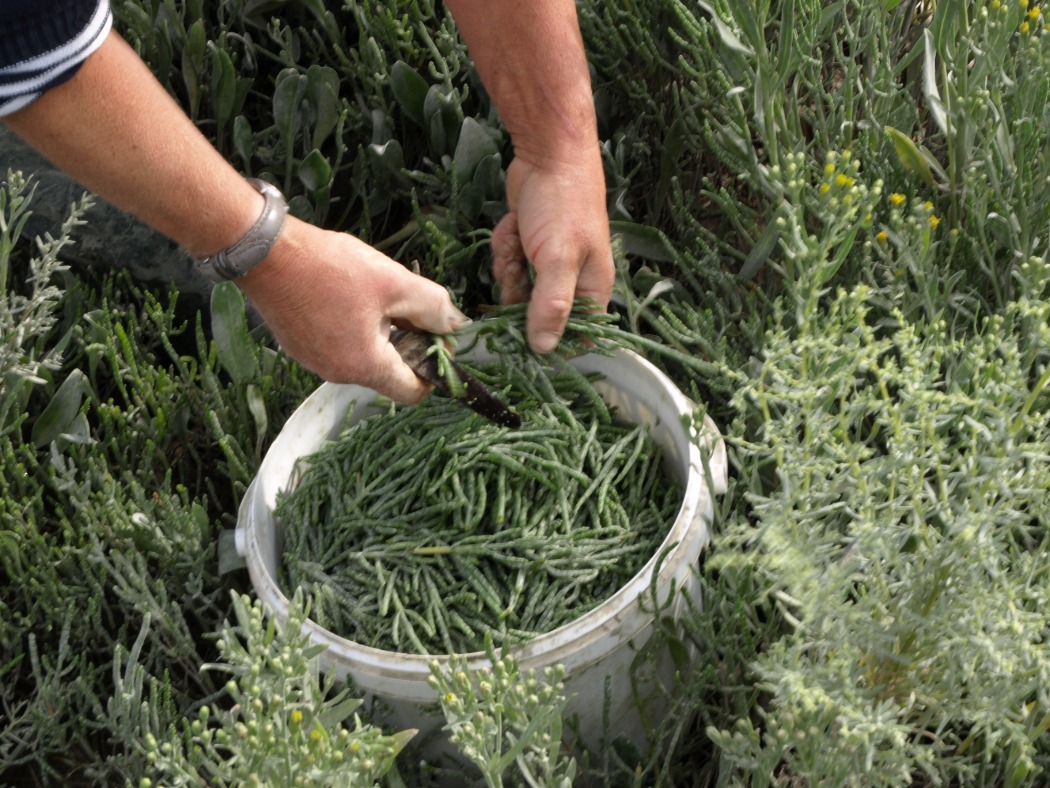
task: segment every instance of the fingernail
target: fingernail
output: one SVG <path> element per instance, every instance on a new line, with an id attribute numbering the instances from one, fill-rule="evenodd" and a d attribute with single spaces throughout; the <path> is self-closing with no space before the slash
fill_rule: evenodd
<path id="1" fill-rule="evenodd" d="M 541 331 L 533 336 L 531 344 L 534 350 L 539 353 L 544 354 L 552 352 L 557 346 L 560 338 L 560 334 L 550 331 Z"/>
<path id="2" fill-rule="evenodd" d="M 452 307 L 453 313 L 453 322 L 457 328 L 467 325 L 473 322 L 472 319 L 467 316 L 457 308 L 454 306 Z"/>

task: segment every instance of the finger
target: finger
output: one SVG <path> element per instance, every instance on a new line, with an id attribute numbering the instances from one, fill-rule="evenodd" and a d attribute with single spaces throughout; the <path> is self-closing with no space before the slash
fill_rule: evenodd
<path id="1" fill-rule="evenodd" d="M 502 218 L 494 230 L 491 243 L 493 274 L 500 288 L 500 302 L 506 304 L 527 302 L 531 288 L 528 273 L 528 266 L 518 229 L 517 213 L 509 213 Z"/>
<path id="2" fill-rule="evenodd" d="M 378 351 L 376 377 L 371 386 L 376 391 L 402 404 L 415 405 L 422 401 L 432 389 L 431 385 L 418 376 L 403 360 L 392 343 L 386 341 Z"/>
<path id="3" fill-rule="evenodd" d="M 530 346 L 538 353 L 548 353 L 555 349 L 564 330 L 565 324 L 572 308 L 576 285 L 576 272 L 571 266 L 548 266 L 537 271 L 536 280 L 529 303 L 526 326 Z"/>
<path id="4" fill-rule="evenodd" d="M 417 328 L 437 334 L 451 334 L 471 321 L 454 305 L 446 289 L 431 280 L 405 270 L 400 296 L 389 305 L 388 313 L 391 319 L 399 323 L 407 321 Z"/>
<path id="5" fill-rule="evenodd" d="M 581 299 L 591 299 L 596 303 L 600 311 L 605 311 L 611 298 L 615 277 L 615 270 L 611 253 L 611 246 L 608 250 L 602 248 L 597 255 L 591 256 L 588 263 L 581 271 L 576 283 L 575 296 Z"/>

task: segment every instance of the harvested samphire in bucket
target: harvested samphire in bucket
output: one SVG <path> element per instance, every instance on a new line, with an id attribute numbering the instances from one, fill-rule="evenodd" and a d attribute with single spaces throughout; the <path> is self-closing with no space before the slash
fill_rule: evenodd
<path id="1" fill-rule="evenodd" d="M 467 653 L 484 649 L 487 634 L 496 645 L 522 642 L 575 620 L 615 593 L 655 554 L 682 501 L 682 488 L 663 469 L 660 450 L 644 426 L 620 423 L 595 390 L 593 380 L 556 355 L 541 358 L 525 350 L 522 308 L 503 308 L 497 318 L 481 321 L 476 334 L 498 358 L 496 362 L 462 364 L 520 415 L 520 428 L 499 426 L 470 411 L 454 399 L 434 394 L 414 408 L 386 404 L 299 462 L 290 492 L 279 495 L 276 513 L 283 527 L 285 591 L 302 587 L 313 601 L 312 618 L 328 631 L 362 645 L 400 653 Z M 569 327 L 591 338 L 591 352 L 607 350 L 608 315 L 574 315 Z"/>

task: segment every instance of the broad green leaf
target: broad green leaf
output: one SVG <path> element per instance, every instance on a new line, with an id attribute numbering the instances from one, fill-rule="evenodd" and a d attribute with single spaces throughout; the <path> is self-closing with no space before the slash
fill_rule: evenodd
<path id="1" fill-rule="evenodd" d="M 254 81 L 252 77 L 238 75 L 235 82 L 235 97 L 233 105 L 235 113 L 243 108 Z"/>
<path id="2" fill-rule="evenodd" d="M 299 179 L 310 192 L 315 192 L 330 185 L 332 176 L 332 168 L 330 162 L 315 148 L 304 158 L 299 167 Z"/>
<path id="3" fill-rule="evenodd" d="M 689 670 L 693 661 L 690 656 L 689 650 L 679 635 L 679 630 L 676 620 L 671 616 L 661 616 L 660 625 L 661 634 L 664 638 L 676 670 L 683 674 Z"/>
<path id="4" fill-rule="evenodd" d="M 391 140 L 382 144 L 371 144 L 367 146 L 368 155 L 371 160 L 381 165 L 383 169 L 400 176 L 404 167 L 404 156 L 401 144 L 396 140 Z"/>
<path id="5" fill-rule="evenodd" d="M 775 220 L 769 222 L 759 239 L 752 248 L 742 266 L 739 273 L 740 278 L 746 281 L 754 278 L 773 252 L 780 237 L 780 230 Z"/>
<path id="6" fill-rule="evenodd" d="M 498 147 L 489 132 L 472 117 L 466 117 L 462 123 L 454 155 L 454 170 L 459 183 L 466 183 L 472 179 L 477 168 L 482 159 L 498 152 Z"/>
<path id="7" fill-rule="evenodd" d="M 940 163 L 929 149 L 923 145 L 917 144 L 917 148 L 929 167 L 933 176 L 935 181 L 941 184 L 945 184 L 949 182 L 949 178 L 946 172 Z"/>
<path id="8" fill-rule="evenodd" d="M 677 255 L 670 241 L 664 233 L 656 228 L 627 221 L 610 221 L 610 231 L 621 237 L 625 253 L 660 262 L 671 262 L 677 260 Z"/>
<path id="9" fill-rule="evenodd" d="M 995 147 L 1001 159 L 1006 166 L 1007 171 L 1013 171 L 1016 167 L 1014 152 L 1014 142 L 1006 123 L 1001 117 L 996 124 L 996 128 L 994 138 Z"/>
<path id="10" fill-rule="evenodd" d="M 294 69 L 288 68 L 283 70 L 278 74 L 272 102 L 274 119 L 278 129 L 286 144 L 290 149 L 294 143 L 294 139 L 301 125 L 301 105 L 307 88 L 307 78 Z"/>
<path id="11" fill-rule="evenodd" d="M 348 698 L 336 703 L 326 706 L 323 711 L 318 717 L 318 721 L 326 728 L 333 728 L 337 726 L 349 717 L 356 709 L 360 707 L 363 701 L 355 698 Z"/>
<path id="12" fill-rule="evenodd" d="M 841 0 L 826 5 L 821 9 L 821 13 L 817 28 L 818 34 L 823 34 L 831 27 L 837 25 L 839 21 L 839 17 L 843 10 L 844 4 Z"/>
<path id="13" fill-rule="evenodd" d="M 234 149 L 240 157 L 246 170 L 250 171 L 250 166 L 255 148 L 254 136 L 248 119 L 243 115 L 239 115 L 235 117 L 233 127 L 233 139 Z"/>
<path id="14" fill-rule="evenodd" d="M 885 133 L 890 137 L 899 160 L 906 171 L 919 176 L 927 186 L 934 186 L 935 182 L 929 164 L 920 152 L 913 140 L 899 130 L 886 126 Z"/>
<path id="15" fill-rule="evenodd" d="M 939 130 L 943 133 L 948 134 L 947 117 L 937 84 L 937 65 L 936 60 L 937 56 L 933 41 L 933 33 L 927 28 L 923 34 L 925 41 L 925 52 L 923 68 L 923 90 L 929 112 Z"/>
<path id="16" fill-rule="evenodd" d="M 323 644 L 314 644 L 305 647 L 303 650 L 303 654 L 307 659 L 312 660 L 319 656 L 327 650 L 327 646 Z"/>
<path id="17" fill-rule="evenodd" d="M 750 165 L 754 155 L 754 149 L 749 141 L 745 141 L 735 129 L 729 124 L 719 124 L 714 131 L 718 140 L 730 155 L 736 154 L 739 164 L 746 166 Z"/>
<path id="18" fill-rule="evenodd" d="M 484 202 L 484 196 L 480 188 L 472 182 L 468 182 L 460 187 L 459 192 L 459 198 L 457 204 L 458 209 L 467 221 L 473 223 L 480 216 Z"/>
<path id="19" fill-rule="evenodd" d="M 659 146 L 659 178 L 654 186 L 653 205 L 663 205 L 668 198 L 673 180 L 680 172 L 680 160 L 686 144 L 685 113 L 676 117 L 664 134 Z"/>
<path id="20" fill-rule="evenodd" d="M 234 528 L 220 532 L 217 545 L 218 573 L 221 576 L 246 566 L 246 560 L 236 549 L 236 536 Z"/>
<path id="21" fill-rule="evenodd" d="M 187 30 L 183 51 L 184 58 L 188 57 L 195 63 L 199 65 L 203 64 L 207 40 L 203 22 L 201 19 L 197 19 Z"/>
<path id="22" fill-rule="evenodd" d="M 765 51 L 764 26 L 764 20 L 760 20 L 756 15 L 756 9 L 761 6 L 753 0 L 729 0 L 728 5 L 734 19 L 739 26 L 748 43 L 754 52 Z"/>
<path id="23" fill-rule="evenodd" d="M 196 120 L 198 116 L 201 97 L 201 86 L 203 78 L 206 38 L 203 22 L 199 19 L 190 26 L 182 52 L 181 65 L 183 81 L 187 94 L 189 105 L 190 117 Z"/>
<path id="24" fill-rule="evenodd" d="M 65 354 L 73 337 L 73 329 L 71 328 L 63 334 L 59 340 L 52 346 L 52 352 L 59 356 L 61 356 Z"/>
<path id="25" fill-rule="evenodd" d="M 531 740 L 545 725 L 549 724 L 551 718 L 560 713 L 560 709 L 545 707 L 540 707 L 529 721 L 527 725 L 510 747 L 501 756 L 498 764 L 494 770 L 497 775 L 505 771 L 524 750 Z"/>
<path id="26" fill-rule="evenodd" d="M 916 59 L 924 55 L 926 46 L 925 37 L 917 37 L 914 45 L 892 65 L 892 73 L 898 77 L 905 74 L 911 67 Z"/>
<path id="27" fill-rule="evenodd" d="M 72 421 L 61 434 L 56 437 L 55 442 L 61 452 L 68 444 L 81 444 L 83 445 L 95 443 L 91 435 L 91 428 L 85 413 L 79 411 Z"/>
<path id="28" fill-rule="evenodd" d="M 821 270 L 817 273 L 816 278 L 819 286 L 823 286 L 838 272 L 854 244 L 857 236 L 861 228 L 860 222 L 854 224 L 852 228 L 843 239 L 836 250 L 834 258 Z"/>
<path id="29" fill-rule="evenodd" d="M 298 194 L 288 201 L 289 209 L 289 214 L 303 221 L 312 222 L 315 214 L 315 208 L 314 204 L 306 195 Z"/>
<path id="30" fill-rule="evenodd" d="M 319 149 L 331 134 L 337 125 L 340 112 L 339 89 L 340 83 L 338 75 L 335 70 L 327 66 L 321 66 L 314 64 L 307 71 L 306 97 L 314 107 L 315 113 L 312 146 Z"/>
<path id="31" fill-rule="evenodd" d="M 418 732 L 418 729 L 414 729 L 410 728 L 396 732 L 387 737 L 387 745 L 393 750 L 391 757 L 401 752 L 404 748 Z"/>
<path id="32" fill-rule="evenodd" d="M 640 301 L 636 310 L 640 312 L 645 310 L 657 299 L 666 294 L 675 290 L 678 284 L 673 280 L 668 278 L 659 281 L 653 284 L 645 298 Z"/>
<path id="33" fill-rule="evenodd" d="M 0 391 L 4 392 L 0 400 L 0 438 L 10 430 L 18 428 L 28 417 L 25 411 L 28 401 L 34 390 L 34 383 L 17 372 L 9 371 L 0 381 Z"/>
<path id="34" fill-rule="evenodd" d="M 755 53 L 754 49 L 743 44 L 736 35 L 719 16 L 714 7 L 703 0 L 697 0 L 697 5 L 709 15 L 712 23 L 715 27 L 723 44 L 731 51 L 749 58 L 754 57 Z"/>
<path id="35" fill-rule="evenodd" d="M 753 82 L 753 114 L 757 128 L 762 129 L 767 139 L 776 139 L 775 129 L 766 128 L 766 97 L 771 95 L 772 91 L 768 89 L 768 69 L 760 66 L 756 71 Z"/>
<path id="36" fill-rule="evenodd" d="M 408 64 L 399 60 L 391 67 L 391 84 L 395 97 L 407 115 L 419 126 L 425 127 L 424 110 L 424 105 L 429 88 L 428 83 Z"/>
<path id="37" fill-rule="evenodd" d="M 248 329 L 243 295 L 233 282 L 221 282 L 214 287 L 211 294 L 211 317 L 212 331 L 220 364 L 230 375 L 235 384 L 243 384 L 256 378 L 258 370 L 257 346 L 250 336 Z"/>
<path id="38" fill-rule="evenodd" d="M 433 85 L 428 91 L 424 104 L 424 119 L 429 138 L 432 155 L 437 157 L 452 154 L 455 149 L 459 130 L 463 120 L 463 116 L 458 97 L 453 93 L 447 93 L 441 85 Z"/>
<path id="39" fill-rule="evenodd" d="M 32 439 L 37 448 L 46 446 L 73 427 L 78 416 L 85 396 L 91 394 L 91 388 L 86 376 L 80 369 L 73 369 L 66 378 L 34 423 L 31 434 Z"/>
<path id="40" fill-rule="evenodd" d="M 17 583 L 21 581 L 25 572 L 28 567 L 22 557 L 21 543 L 24 538 L 19 530 L 0 530 L 0 553 L 3 557 L 3 566 L 10 579 Z M 17 663 L 10 662 L 0 667 L 0 678 Z"/>
<path id="41" fill-rule="evenodd" d="M 332 12 L 328 9 L 324 0 L 303 0 L 303 5 L 312 12 L 318 21 L 326 31 L 332 32 L 335 24 L 334 18 Z"/>
<path id="42" fill-rule="evenodd" d="M 923 34 L 929 34 L 928 44 L 931 39 L 936 51 L 943 57 L 947 53 L 949 44 L 953 42 L 959 10 L 962 4 L 959 0 L 947 0 L 947 1 L 935 3 L 935 11 L 933 20 L 929 28 Z"/>
<path id="43" fill-rule="evenodd" d="M 260 353 L 261 375 L 266 376 L 273 375 L 280 354 L 273 348 L 260 345 Z M 252 332 L 254 338 L 259 332 L 257 330 Z M 265 329 L 265 325 L 258 328 Z"/>
<path id="44" fill-rule="evenodd" d="M 486 200 L 498 200 L 504 197 L 505 181 L 505 174 L 503 168 L 501 155 L 497 152 L 481 159 L 474 173 L 473 182 L 481 191 Z"/>
<path id="45" fill-rule="evenodd" d="M 617 758 L 630 767 L 640 769 L 640 765 L 646 762 L 646 757 L 642 755 L 636 744 L 624 734 L 619 734 L 612 741 L 611 746 Z"/>
<path id="46" fill-rule="evenodd" d="M 245 396 L 248 407 L 253 419 L 256 430 L 256 451 L 260 462 L 262 458 L 262 449 L 268 429 L 268 418 L 265 399 L 261 391 L 254 384 L 249 384 L 246 388 Z"/>
<path id="47" fill-rule="evenodd" d="M 386 113 L 379 109 L 373 109 L 370 113 L 372 124 L 371 143 L 381 145 L 395 138 L 394 137 L 392 126 Z"/>
<path id="48" fill-rule="evenodd" d="M 991 212 L 985 217 L 984 229 L 992 235 L 1000 244 L 1004 248 L 1018 248 L 1021 243 L 1021 225 L 1016 215 L 1011 212 L 1007 217 L 995 212 Z"/>
<path id="49" fill-rule="evenodd" d="M 795 0 L 783 0 L 779 32 L 779 50 L 777 54 L 778 66 L 776 72 L 777 84 L 782 86 L 788 83 L 794 76 L 802 60 L 801 53 L 798 46 L 795 11 Z"/>
<path id="50" fill-rule="evenodd" d="M 211 97 L 216 121 L 221 128 L 231 119 L 235 110 L 237 76 L 232 61 L 228 52 L 220 47 L 212 45 L 211 50 Z"/>

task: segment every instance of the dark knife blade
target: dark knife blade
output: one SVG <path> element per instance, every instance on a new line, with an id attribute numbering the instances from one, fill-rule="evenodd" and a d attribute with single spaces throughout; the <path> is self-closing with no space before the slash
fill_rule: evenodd
<path id="1" fill-rule="evenodd" d="M 401 357 L 419 377 L 434 385 L 439 392 L 447 396 L 453 395 L 444 379 L 439 373 L 436 355 L 427 353 L 432 341 L 430 335 L 412 330 L 395 330 L 391 335 L 391 340 Z M 521 427 L 521 419 L 507 404 L 493 394 L 484 384 L 453 361 L 452 366 L 464 388 L 463 395 L 454 398 L 468 408 L 496 424 L 515 429 Z"/>

